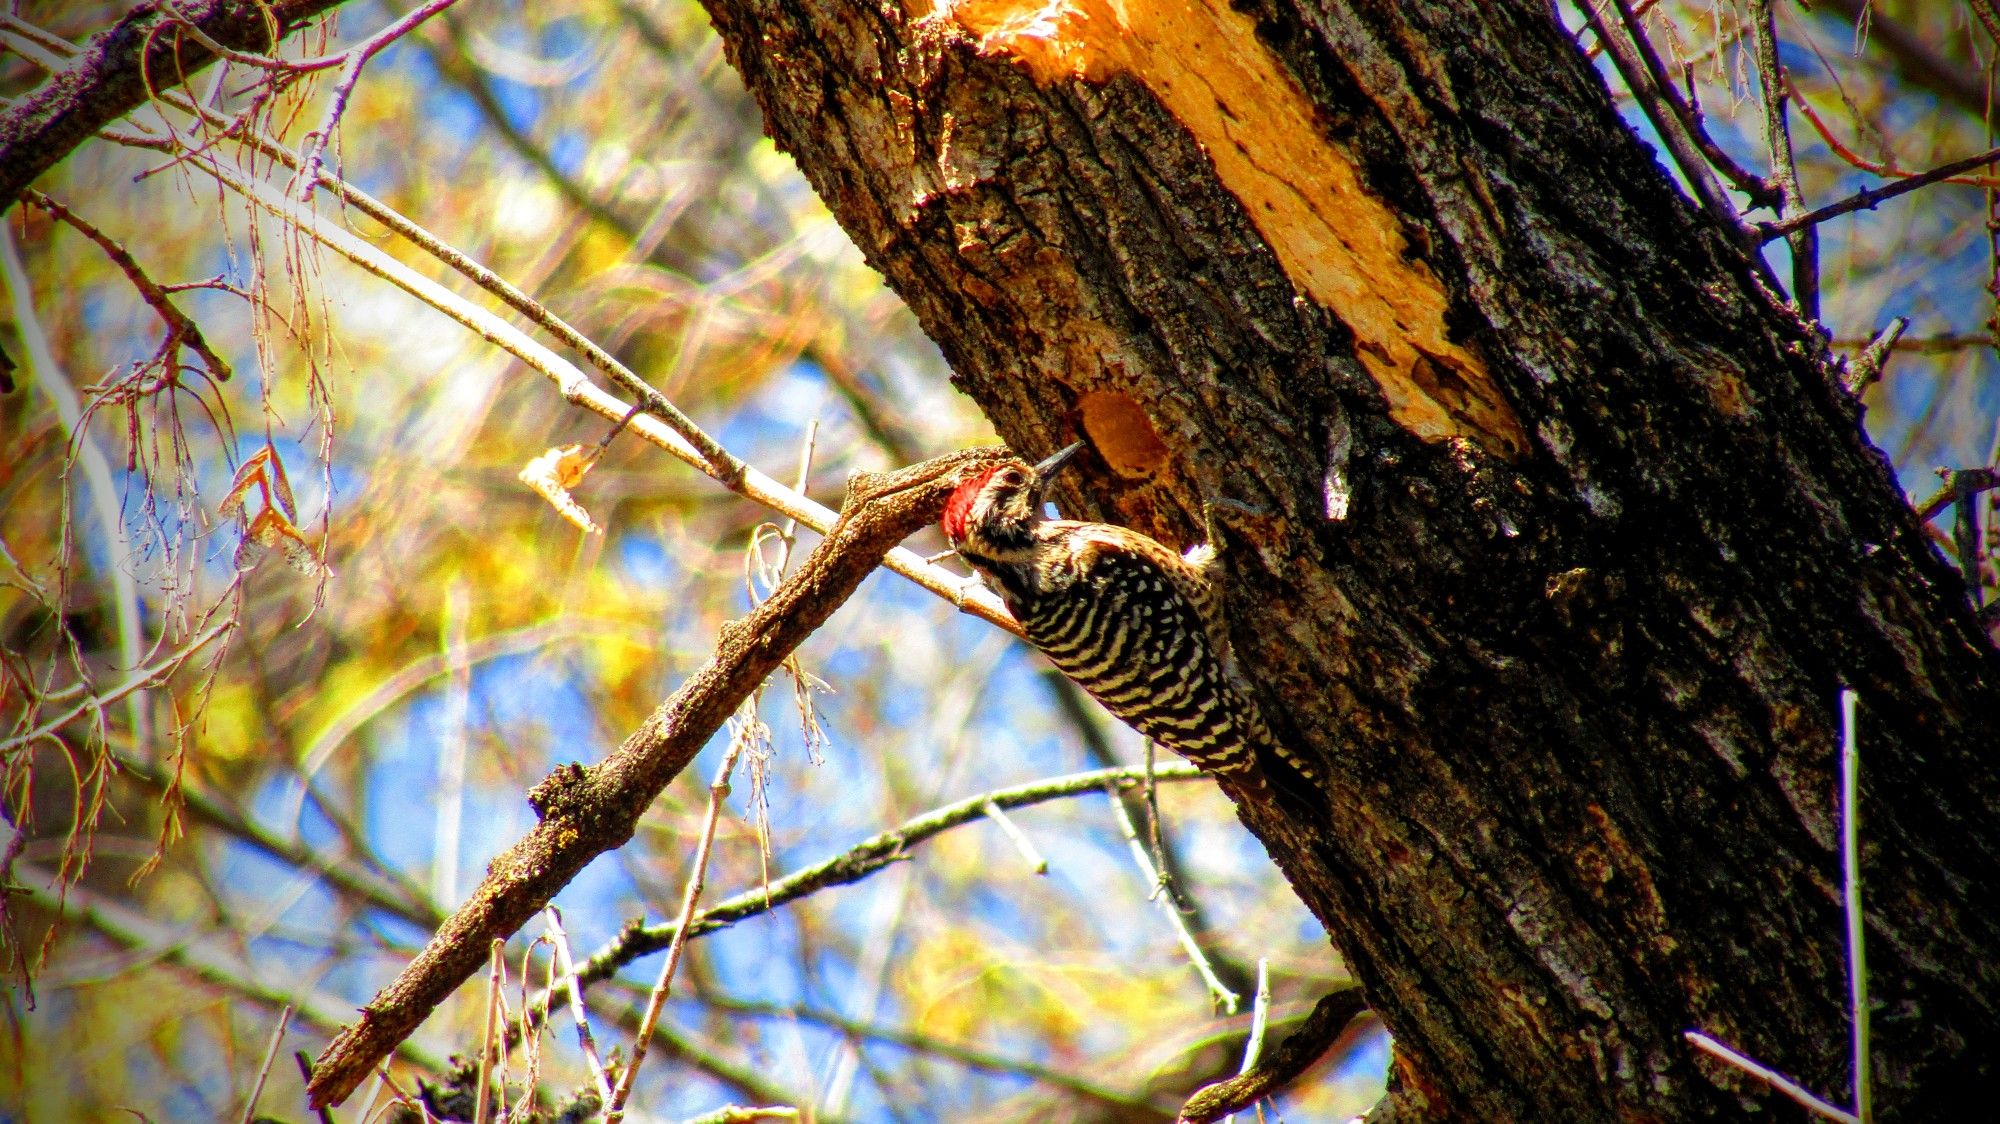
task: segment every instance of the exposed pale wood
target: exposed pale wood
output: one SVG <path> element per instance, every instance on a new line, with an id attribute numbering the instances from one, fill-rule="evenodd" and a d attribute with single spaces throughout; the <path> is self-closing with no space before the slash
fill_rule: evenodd
<path id="1" fill-rule="evenodd" d="M 1044 85 L 1077 78 L 1099 84 L 1126 75 L 1143 83 L 1210 156 L 1215 176 L 1236 197 L 1299 291 L 1340 316 L 1354 332 L 1356 353 L 1385 396 L 1394 420 L 1427 441 L 1464 436 L 1510 458 L 1524 451 L 1527 437 L 1475 350 L 1452 338 L 1445 325 L 1448 294 L 1428 265 L 1409 245 L 1401 218 L 1362 184 L 1352 161 L 1331 138 L 1304 125 L 1315 120 L 1315 108 L 1255 34 L 1254 21 L 1222 0 L 1183 3 L 1103 0 L 1053 0 L 1042 5 L 1011 0 L 967 0 L 949 7 L 947 16 L 976 37 L 981 54 L 1020 61 Z"/>

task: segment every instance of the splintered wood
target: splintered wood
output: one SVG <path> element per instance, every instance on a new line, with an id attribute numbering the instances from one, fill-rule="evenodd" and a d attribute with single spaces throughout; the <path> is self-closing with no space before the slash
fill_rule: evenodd
<path id="1" fill-rule="evenodd" d="M 1221 0 L 1155 4 L 1142 0 L 1056 0 L 1042 5 L 1009 0 L 964 0 L 936 11 L 977 37 L 982 54 L 1014 58 L 1044 83 L 1078 79 L 1100 83 L 1120 74 L 1140 79 L 1207 150 L 1219 179 L 1236 196 L 1299 290 L 1340 316 L 1355 332 L 1358 358 L 1381 388 L 1395 422 L 1426 440 L 1467 438 L 1500 457 L 1516 458 L 1528 445 L 1521 424 L 1475 351 L 1449 339 L 1444 322 L 1449 296 L 1427 263 L 1411 254 L 1396 213 L 1363 186 L 1351 161 L 1325 137 L 1308 98 L 1256 37 L 1253 21 Z"/>

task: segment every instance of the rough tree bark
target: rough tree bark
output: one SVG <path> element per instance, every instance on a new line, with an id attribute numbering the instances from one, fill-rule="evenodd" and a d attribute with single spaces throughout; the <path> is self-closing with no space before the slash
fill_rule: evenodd
<path id="1" fill-rule="evenodd" d="M 1330 777 L 1325 817 L 1243 806 L 1241 815 L 1332 935 L 1398 1043 L 1391 1092 L 1375 1119 L 1708 1119 L 1800 1110 L 1692 1053 L 1681 1032 L 1702 1027 L 1839 1102 L 1849 1087 L 1835 785 L 1838 686 L 1862 697 L 1864 859 L 1880 1118 L 1940 1119 L 2000 1078 L 2000 819 L 2000 660 L 1864 434 L 1821 340 L 1758 281 L 1742 248 L 1686 205 L 1546 5 L 1529 0 L 1288 3 L 967 0 L 948 10 L 849 0 L 704 0 L 775 136 L 945 351 L 958 380 L 1015 448 L 1041 455 L 1081 432 L 1099 453 L 1063 495 L 1069 509 L 1189 542 L 1204 495 L 1242 504 L 1225 535 L 1235 642 L 1277 726 Z"/>
<path id="2" fill-rule="evenodd" d="M 270 52 L 285 37 L 337 6 L 342 0 L 183 0 L 177 3 L 155 0 L 137 5 L 109 28 L 95 35 L 66 69 L 0 114 L 0 213 L 12 206 L 24 189 L 99 130 L 145 103 L 155 90 L 168 88 L 213 62 L 215 55 L 199 42 L 177 32 L 177 24 L 190 25 L 226 48 L 255 53 Z"/>

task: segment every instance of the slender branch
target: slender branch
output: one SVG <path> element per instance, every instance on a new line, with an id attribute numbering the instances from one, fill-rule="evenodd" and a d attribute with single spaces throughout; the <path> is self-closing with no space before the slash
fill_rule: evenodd
<path id="1" fill-rule="evenodd" d="M 404 971 L 362 1010 L 360 1022 L 334 1040 L 317 1061 L 309 1098 L 316 1107 L 338 1102 L 484 961 L 486 941 L 511 934 L 536 913 L 593 858 L 628 841 L 653 798 L 680 772 L 741 702 L 844 602 L 897 542 L 936 517 L 964 472 L 996 460 L 995 450 L 952 454 L 887 476 L 856 475 L 842 516 L 802 566 L 744 621 L 724 627 L 712 660 L 689 678 L 620 748 L 595 767 L 561 766 L 528 795 L 541 820 L 530 834 L 491 862 L 487 878 Z"/>
<path id="2" fill-rule="evenodd" d="M 788 1106 L 753 1107 L 729 1105 L 687 1119 L 681 1124 L 752 1124 L 757 1121 L 774 1120 L 797 1120 L 801 1116 L 799 1108 Z"/>
<path id="3" fill-rule="evenodd" d="M 1288 1086 L 1322 1057 L 1356 1016 L 1366 1009 L 1359 984 L 1351 984 L 1332 991 L 1320 999 L 1305 1020 L 1255 1067 L 1236 1077 L 1209 1085 L 1190 1096 L 1179 1112 L 1179 1124 L 1206 1124 L 1247 1106 Z"/>
<path id="4" fill-rule="evenodd" d="M 1252 1009 L 1252 1022 L 1239 1075 L 1255 1069 L 1260 1059 L 1269 1018 L 1270 994 L 1268 958 L 1259 957 L 1257 968 L 1257 980 Z"/>
<path id="5" fill-rule="evenodd" d="M 1733 239 L 1748 248 L 1749 237 L 1716 177 L 1709 157 L 1704 154 L 1690 124 L 1691 114 L 1673 91 L 1661 64 L 1637 29 L 1637 21 L 1625 0 L 1610 0 L 1631 37 L 1612 32 L 1600 10 L 1601 0 L 1584 0 L 1580 5 L 1599 42 L 1604 46 L 1618 72 L 1681 169 L 1703 210 Z"/>
<path id="6" fill-rule="evenodd" d="M 162 349 L 168 356 L 170 367 L 175 361 L 171 352 L 179 346 L 186 346 L 200 357 L 217 380 L 228 381 L 232 376 L 232 369 L 207 343 L 199 326 L 172 302 L 165 290 L 144 271 L 122 245 L 60 202 L 37 190 L 29 189 L 22 195 L 25 200 L 75 229 L 99 247 L 125 275 L 143 299 L 166 325 L 167 337 Z"/>
<path id="7" fill-rule="evenodd" d="M 1107 786 L 1110 806 L 1135 864 L 1147 882 L 1150 894 L 1159 904 L 1184 951 L 1202 979 L 1217 1007 L 1228 1014 L 1234 1014 L 1240 1005 L 1241 996 L 1221 981 L 1169 895 L 1165 894 L 1161 873 L 1152 860 L 1138 833 L 1134 822 L 1114 788 Z"/>
<path id="8" fill-rule="evenodd" d="M 577 1030 L 579 1044 L 601 1106 L 611 1104 L 612 1090 L 605 1067 L 595 1044 L 583 999 L 581 986 L 577 980 L 567 935 L 562 926 L 560 911 L 551 905 L 544 912 L 548 934 L 555 951 L 555 963 L 566 994 L 571 1015 Z"/>
<path id="9" fill-rule="evenodd" d="M 1767 1083 L 1790 1099 L 1817 1115 L 1840 1124 L 1861 1124 L 1854 1114 L 1833 1106 L 1790 1079 L 1713 1038 L 1696 1031 L 1685 1031 L 1684 1038 L 1697 1048 Z"/>
<path id="10" fill-rule="evenodd" d="M 1950 178 L 1970 170 L 2000 161 L 2000 146 L 1982 153 L 1954 161 L 1888 185 L 1866 189 L 1847 198 L 1802 214 L 1772 222 L 1758 224 L 1758 238 L 1765 243 L 1785 236 L 1796 230 L 1812 226 L 1851 212 L 1874 208 L 1882 202 Z"/>
<path id="11" fill-rule="evenodd" d="M 1993 347 L 1995 339 L 1989 334 L 1948 335 L 1912 338 L 1901 338 L 1900 331 L 1890 347 L 1889 351 L 1925 354 L 1947 354 L 1953 352 Z M 1879 336 L 1873 339 L 1838 339 L 1831 345 L 1843 350 L 1865 349 L 1880 340 Z"/>
<path id="12" fill-rule="evenodd" d="M 1110 789 L 1127 790 L 1143 782 L 1143 769 L 1114 768 L 1069 775 L 977 795 L 940 807 L 863 841 L 833 857 L 727 899 L 698 914 L 691 923 L 690 936 L 699 937 L 829 888 L 856 882 L 909 856 L 910 848 L 948 830 L 984 818 L 987 803 L 1008 809 Z M 592 954 L 576 974 L 586 984 L 608 979 L 631 960 L 668 947 L 675 934 L 674 927 L 631 924 L 609 943 Z M 1167 781 L 1194 781 L 1203 775 L 1191 765 L 1175 763 L 1159 767 L 1156 779 Z"/>
<path id="13" fill-rule="evenodd" d="M 490 940 L 488 982 L 485 1002 L 484 1025 L 476 1069 L 475 1101 L 473 1124 L 489 1124 L 488 1112 L 492 1081 L 491 1075 L 495 1054 L 500 1049 L 501 1025 L 499 1013 L 505 968 L 504 952 L 505 936 L 498 936 Z"/>
<path id="14" fill-rule="evenodd" d="M 630 412 L 629 406 L 591 383 L 581 370 L 497 317 L 407 267 L 389 255 L 236 171 L 225 163 L 205 154 L 191 160 L 237 193 L 295 226 L 371 273 L 427 303 L 555 382 L 566 399 L 612 421 L 622 421 Z M 668 405 L 630 423 L 635 433 L 746 497 L 823 534 L 833 523 L 835 513 L 724 452 L 722 456 L 741 469 L 733 475 L 717 474 L 714 461 L 682 429 L 658 419 L 661 413 L 684 417 Z M 524 294 L 398 215 L 391 228 L 489 289 L 562 340 L 591 357 L 615 379 L 632 378 L 644 394 L 665 402 L 635 375 Z M 975 615 L 1018 635 L 1019 627 L 994 595 L 983 589 L 967 589 L 963 580 L 901 547 L 891 552 L 884 566 Z M 376 202 L 368 213 L 387 222 L 393 212 Z M 350 202 L 366 197 L 351 186 L 341 192 Z M 690 420 L 687 430 L 712 443 Z"/>
<path id="15" fill-rule="evenodd" d="M 73 884 L 58 891 L 53 872 L 22 862 L 16 866 L 15 890 L 40 908 L 70 916 L 109 939 L 184 970 L 211 985 L 276 1012 L 291 1005 L 298 1018 L 328 1032 L 337 1029 L 348 1016 L 349 1005 L 341 999 L 312 992 L 294 992 L 276 984 L 268 970 L 259 970 L 216 947 L 216 942 L 193 940 L 185 929 L 161 923 L 125 905 Z M 397 1045 L 396 1054 L 416 1065 L 433 1070 L 442 1068 L 442 1060 L 436 1054 L 407 1040 Z"/>
<path id="16" fill-rule="evenodd" d="M 457 1 L 455 0 L 429 0 L 344 53 L 343 67 L 321 124 L 307 135 L 310 143 L 306 155 L 300 162 L 299 197 L 301 201 L 309 198 L 318 185 L 323 155 L 330 136 L 337 127 L 360 76 L 367 63 L 379 52 Z"/>
<path id="17" fill-rule="evenodd" d="M 1919 520 L 1928 521 L 1951 504 L 1967 501 L 1979 493 L 2000 487 L 2000 466 L 1979 469 L 1961 470 L 1942 470 L 1946 477 L 1944 487 L 1916 507 Z"/>
<path id="18" fill-rule="evenodd" d="M 1771 0 L 1752 0 L 1751 12 L 1757 67 L 1764 110 L 1766 136 L 1771 156 L 1772 174 L 1781 195 L 1780 221 L 1793 218 L 1805 211 L 1793 150 L 1788 117 L 1789 83 L 1778 58 L 1778 43 Z M 1788 237 L 1792 257 L 1793 297 L 1803 318 L 1816 322 L 1819 313 L 1818 240 L 1816 230 L 1810 226 L 1794 229 Z"/>
<path id="19" fill-rule="evenodd" d="M 879 1025 L 811 1006 L 779 1004 L 704 995 L 701 1001 L 718 1010 L 757 1018 L 799 1020 L 820 1024 L 848 1036 L 889 1044 L 914 1052 L 941 1058 L 976 1070 L 1023 1077 L 1109 1105 L 1130 1108 L 1150 1108 L 1150 1103 L 1140 1094 L 1124 1093 L 1083 1077 L 1048 1068 L 1036 1062 L 1006 1057 L 909 1029 Z"/>
<path id="20" fill-rule="evenodd" d="M 633 1045 L 631 1058 L 604 1109 L 605 1124 L 619 1124 L 669 991 L 674 974 L 687 943 L 689 926 L 703 892 L 715 834 L 724 803 L 730 790 L 730 778 L 748 735 L 739 730 L 739 736 L 732 737 L 709 790 L 709 798 L 694 861 L 686 883 L 674 936 L 656 983 L 649 993 Z"/>
<path id="21" fill-rule="evenodd" d="M 988 801 L 982 810 L 985 816 L 996 824 L 1009 839 L 1033 873 L 1040 875 L 1047 875 L 1049 868 L 1048 860 L 1040 853 L 1026 833 L 1012 820 L 998 804 Z"/>
<path id="22" fill-rule="evenodd" d="M 1867 343 L 1849 367 L 1843 381 L 1849 392 L 1858 395 L 1882 376 L 1889 356 L 1896 348 L 1909 324 L 1908 318 L 1899 316 L 1893 318 L 1875 338 Z"/>
<path id="23" fill-rule="evenodd" d="M 341 0 L 179 0 L 171 6 L 164 3 L 142 4 L 85 44 L 75 61 L 41 86 L 0 112 L 0 212 L 11 206 L 23 190 L 105 126 L 124 116 L 154 96 L 147 76 L 192 76 L 215 59 L 214 51 L 191 38 L 165 32 L 171 22 L 199 29 L 210 41 L 235 49 L 267 48 L 338 4 Z"/>
<path id="24" fill-rule="evenodd" d="M 1872 1124 L 1872 1075 L 1865 939 L 1865 916 L 1863 911 L 1858 820 L 1858 730 L 1855 692 L 1843 687 L 1839 699 L 1842 724 L 1841 765 L 1842 845 L 1843 854 L 1845 919 L 1848 953 L 1853 1084 L 1855 1112 L 1860 1124 Z"/>
<path id="25" fill-rule="evenodd" d="M 1950 485 L 1959 497 L 1953 529 L 1953 545 L 1967 592 L 1976 610 L 1983 600 L 1983 538 L 1980 525 L 1981 504 L 1976 498 L 1980 493 L 1996 486 L 1996 470 L 1992 469 L 1954 470 Z"/>
<path id="26" fill-rule="evenodd" d="M 261 1062 L 252 1088 L 246 1102 L 239 1124 L 253 1124 L 256 1117 L 256 1107 L 261 1097 L 271 1068 L 281 1046 L 293 1012 L 292 1006 L 288 1003 L 281 1010 L 269 1044 Z"/>

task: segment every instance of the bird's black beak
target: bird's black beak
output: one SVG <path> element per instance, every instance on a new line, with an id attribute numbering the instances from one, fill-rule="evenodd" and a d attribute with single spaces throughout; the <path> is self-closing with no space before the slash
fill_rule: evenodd
<path id="1" fill-rule="evenodd" d="M 1084 446 L 1084 442 L 1076 441 L 1035 465 L 1033 469 L 1038 485 L 1045 487 L 1061 469 L 1065 467 Z"/>

